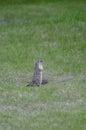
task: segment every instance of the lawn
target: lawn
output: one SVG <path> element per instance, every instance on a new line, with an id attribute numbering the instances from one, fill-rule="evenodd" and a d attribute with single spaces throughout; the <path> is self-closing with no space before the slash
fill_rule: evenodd
<path id="1" fill-rule="evenodd" d="M 11 1 L 11 4 L 8 0 L 1 3 L 0 6 L 0 130 L 86 130 L 86 3 L 84 0 L 80 1 L 70 1 L 66 0 L 58 1 L 54 0 L 53 2 L 48 0 L 45 2 L 42 0 L 40 2 L 37 0 L 36 1 L 32 0 L 32 3 L 25 0 L 25 2 L 21 2 L 16 0 L 16 2 Z M 31 81 L 34 69 L 34 64 L 37 59 L 42 59 L 44 68 L 44 75 L 47 80 L 48 78 L 48 84 L 40 87 L 33 87 L 27 86 L 27 82 Z"/>

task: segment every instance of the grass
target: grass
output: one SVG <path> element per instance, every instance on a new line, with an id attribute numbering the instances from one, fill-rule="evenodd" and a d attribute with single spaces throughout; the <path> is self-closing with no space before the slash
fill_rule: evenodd
<path id="1" fill-rule="evenodd" d="M 0 130 L 86 130 L 86 13 L 86 1 L 75 1 L 67 2 L 69 1 L 45 2 L 35 3 L 21 4 L 10 4 L 9 0 L 6 1 L 8 2 L 0 5 Z M 47 85 L 40 87 L 26 87 L 28 81 L 30 81 L 33 73 L 34 68 L 34 64 L 37 59 L 43 59 L 44 63 L 44 70 L 45 77 L 50 81 Z"/>

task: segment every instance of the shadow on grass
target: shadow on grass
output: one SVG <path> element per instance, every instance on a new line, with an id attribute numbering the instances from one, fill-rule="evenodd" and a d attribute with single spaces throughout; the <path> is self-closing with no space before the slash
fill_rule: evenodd
<path id="1" fill-rule="evenodd" d="M 47 81 L 45 78 L 42 82 L 41 86 L 46 85 L 46 84 L 53 83 L 54 85 L 54 82 L 60 83 L 67 82 L 76 78 L 75 77 L 74 75 L 67 75 L 63 76 L 56 76 L 51 79 L 49 77 Z M 25 86 L 30 87 L 39 87 L 40 85 L 37 84 L 33 82 L 27 82 L 27 85 Z"/>
<path id="2" fill-rule="evenodd" d="M 41 85 L 34 83 L 36 82 L 27 82 L 27 85 L 25 86 L 29 87 L 27 86 L 32 87 L 39 87 Z M 48 84 L 48 80 L 44 79 L 43 78 L 41 86 L 46 85 L 44 84 Z"/>

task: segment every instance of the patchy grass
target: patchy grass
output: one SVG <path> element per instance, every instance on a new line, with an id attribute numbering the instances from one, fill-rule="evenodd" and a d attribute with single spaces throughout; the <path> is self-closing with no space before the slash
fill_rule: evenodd
<path id="1" fill-rule="evenodd" d="M 34 130 L 70 130 L 86 130 L 86 42 L 86 18 L 85 14 L 86 10 L 86 2 L 82 1 L 76 2 L 78 1 L 67 2 L 69 1 L 48 2 L 46 4 L 42 1 L 41 3 L 25 4 L 4 4 L 0 5 L 0 130 Z M 44 62 L 44 74 L 47 79 L 50 82 L 46 85 L 41 87 L 26 87 L 28 81 L 31 81 L 35 61 L 41 58 Z"/>

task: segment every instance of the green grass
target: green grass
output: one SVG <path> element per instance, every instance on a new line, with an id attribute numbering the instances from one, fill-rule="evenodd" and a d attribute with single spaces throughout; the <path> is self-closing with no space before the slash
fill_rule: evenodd
<path id="1" fill-rule="evenodd" d="M 0 130 L 86 130 L 86 12 L 86 4 L 85 0 L 77 2 L 77 0 L 69 2 L 64 0 L 55 2 L 49 1 L 45 2 L 41 0 L 38 4 L 38 0 L 34 2 L 26 4 L 22 0 L 22 4 L 19 4 L 20 2 L 13 4 L 8 0 L 3 3 L 5 4 L 0 4 Z M 33 73 L 34 68 L 34 64 L 37 59 L 43 59 L 44 69 L 44 73 L 49 82 L 47 85 L 40 87 L 26 87 L 28 81 L 30 81 Z"/>

